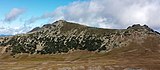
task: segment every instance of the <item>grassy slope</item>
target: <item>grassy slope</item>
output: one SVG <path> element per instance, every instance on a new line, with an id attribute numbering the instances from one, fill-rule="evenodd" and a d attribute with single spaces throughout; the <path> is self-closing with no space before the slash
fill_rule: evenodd
<path id="1" fill-rule="evenodd" d="M 160 51 L 159 53 L 160 47 L 160 40 L 154 37 L 148 37 L 142 44 L 132 43 L 129 46 L 125 47 L 117 48 L 108 53 L 99 53 L 84 51 L 76 51 L 65 54 L 61 54 L 43 55 L 37 55 L 39 54 L 31 55 L 24 54 L 22 55 L 16 55 L 16 57 L 14 58 L 9 58 L 11 57 L 7 55 L 3 57 L 1 57 L 1 62 L 7 62 L 9 63 L 0 64 L 0 67 L 5 66 L 7 66 L 8 68 L 24 67 L 21 69 L 25 69 L 32 68 L 41 67 L 45 69 L 49 69 L 50 68 L 54 69 L 66 67 L 72 67 L 70 68 L 82 66 L 83 67 L 88 68 L 88 66 L 92 66 L 95 67 L 100 66 L 100 67 L 105 69 L 106 66 L 110 66 L 115 69 L 122 69 L 130 67 L 131 68 L 139 68 L 156 70 L 160 69 Z M 14 63 L 15 61 L 15 65 Z M 118 67 L 115 67 L 116 66 Z"/>

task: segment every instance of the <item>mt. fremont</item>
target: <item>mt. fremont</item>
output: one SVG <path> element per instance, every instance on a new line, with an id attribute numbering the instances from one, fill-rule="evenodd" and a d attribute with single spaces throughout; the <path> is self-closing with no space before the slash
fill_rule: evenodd
<path id="1" fill-rule="evenodd" d="M 141 46 L 137 47 L 140 48 L 142 45 L 145 51 L 160 53 L 160 33 L 157 32 L 153 30 L 147 26 L 146 25 L 142 26 L 138 24 L 136 25 L 131 26 L 126 29 L 105 29 L 92 27 L 88 27 L 86 26 L 73 23 L 62 20 L 58 20 L 60 21 L 57 21 L 52 24 L 47 24 L 41 27 L 37 27 L 25 34 L 21 34 L 13 36 L 5 37 L 1 37 L 0 44 L 2 46 L 6 48 L 4 53 L 10 53 L 11 55 L 15 55 L 20 53 L 37 54 L 49 54 L 66 53 L 72 51 L 80 50 L 84 50 L 98 52 L 108 52 L 113 50 L 116 48 L 124 48 L 130 46 L 134 43 Z M 133 48 L 135 47 L 130 47 Z"/>

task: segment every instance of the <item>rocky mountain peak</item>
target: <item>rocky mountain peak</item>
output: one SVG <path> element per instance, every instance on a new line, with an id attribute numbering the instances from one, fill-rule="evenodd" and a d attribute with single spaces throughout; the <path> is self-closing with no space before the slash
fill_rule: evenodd
<path id="1" fill-rule="evenodd" d="M 68 22 L 64 20 L 59 20 L 55 22 L 54 21 L 53 25 L 60 26 Z"/>
<path id="2" fill-rule="evenodd" d="M 127 29 L 139 29 L 150 28 L 146 25 L 141 26 L 140 24 L 135 24 L 133 25 L 128 27 Z"/>
<path id="3" fill-rule="evenodd" d="M 64 20 L 59 20 L 51 24 L 46 24 L 41 27 L 36 27 L 34 28 L 30 31 L 28 33 L 34 32 L 45 29 L 51 29 L 53 27 L 60 27 L 64 25 L 64 24 L 68 22 Z"/>
<path id="4" fill-rule="evenodd" d="M 146 25 L 135 24 L 133 25 L 128 27 L 127 29 L 130 30 L 137 30 L 135 31 L 139 30 L 137 31 L 143 31 L 156 32 L 148 26 Z"/>

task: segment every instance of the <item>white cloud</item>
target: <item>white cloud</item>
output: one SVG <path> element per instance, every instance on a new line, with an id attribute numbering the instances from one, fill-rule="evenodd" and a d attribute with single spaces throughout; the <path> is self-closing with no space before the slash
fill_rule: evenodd
<path id="1" fill-rule="evenodd" d="M 71 21 L 79 22 L 83 24 L 85 24 L 91 26 L 107 28 L 125 28 L 130 25 L 137 23 L 142 24 L 146 24 L 155 29 L 159 29 L 160 27 L 160 6 L 160 1 L 158 0 L 91 0 L 89 1 L 84 1 L 82 2 L 78 1 L 66 6 L 63 6 L 58 8 L 53 12 L 52 13 L 53 20 L 62 19 L 68 20 Z M 51 17 L 51 16 L 52 15 L 48 16 Z"/>
<path id="2" fill-rule="evenodd" d="M 12 35 L 24 33 L 29 32 L 27 31 L 31 30 L 32 27 L 30 25 L 26 25 L 22 23 L 22 25 L 18 24 L 19 25 L 15 24 L 11 24 L 5 23 L 2 21 L 0 21 L 1 26 L 0 27 L 0 35 Z"/>
<path id="3" fill-rule="evenodd" d="M 0 36 L 1 34 L 6 35 L 13 35 L 27 32 L 32 28 L 30 26 L 26 26 L 24 23 L 24 21 L 20 19 L 20 20 L 16 21 L 16 20 L 19 16 L 23 14 L 25 11 L 24 9 L 17 8 L 13 8 L 13 10 L 12 8 L 10 12 L 6 14 L 5 18 L 0 20 L 0 25 L 1 23 L 0 30 Z M 6 23 L 8 22 L 11 22 L 10 24 Z M 15 21 L 17 22 L 12 22 L 13 21 Z M 20 23 L 22 24 L 17 24 Z"/>
<path id="4" fill-rule="evenodd" d="M 22 27 L 11 27 L 13 28 L 9 27 L 1 27 L 0 30 L 0 34 L 7 35 L 12 35 L 24 33 L 30 30 L 32 28 L 30 27 L 24 26 Z"/>
<path id="5" fill-rule="evenodd" d="M 85 1 L 76 1 L 66 6 L 63 6 L 59 7 L 55 10 L 53 12 L 47 13 L 41 16 L 32 18 L 27 21 L 32 21 L 34 22 L 38 20 L 48 18 L 52 18 L 52 21 L 62 19 L 70 21 L 78 22 L 81 24 L 97 27 L 108 28 L 125 28 L 136 23 L 149 25 L 151 27 L 157 30 L 160 30 L 160 0 L 89 0 Z"/>
<path id="6" fill-rule="evenodd" d="M 18 8 L 14 8 L 7 14 L 6 15 L 4 21 L 9 22 L 10 22 L 17 19 L 20 15 L 24 13 L 26 11 L 23 9 Z"/>

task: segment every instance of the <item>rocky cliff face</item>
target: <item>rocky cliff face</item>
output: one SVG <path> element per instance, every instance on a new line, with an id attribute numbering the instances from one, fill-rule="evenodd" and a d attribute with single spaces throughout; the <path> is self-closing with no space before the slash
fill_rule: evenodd
<path id="1" fill-rule="evenodd" d="M 142 26 L 137 24 L 129 27 L 126 29 L 105 29 L 92 27 L 88 27 L 86 26 L 73 23 L 62 20 L 58 20 L 60 21 L 57 21 L 52 24 L 47 24 L 41 27 L 37 27 L 25 34 L 23 34 L 7 37 L 1 37 L 0 41 L 0 45 L 3 46 L 7 47 L 6 50 L 6 52 L 8 52 L 12 54 L 13 55 L 20 53 L 39 54 L 48 54 L 65 53 L 70 52 L 76 50 L 85 50 L 97 52 L 106 52 L 110 51 L 115 48 L 124 47 L 125 47 L 131 43 L 134 42 L 136 42 L 140 44 L 144 42 L 144 41 L 147 37 L 152 36 L 159 38 L 160 38 L 160 34 L 147 26 L 146 25 Z"/>

